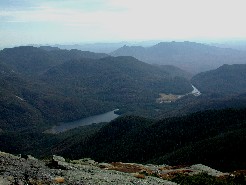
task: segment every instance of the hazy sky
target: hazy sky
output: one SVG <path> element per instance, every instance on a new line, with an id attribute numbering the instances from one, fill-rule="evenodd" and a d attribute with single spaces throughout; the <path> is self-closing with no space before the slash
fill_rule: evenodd
<path id="1" fill-rule="evenodd" d="M 223 39 L 246 38 L 246 27 L 245 23 L 246 17 L 246 0 L 0 0 L 0 47 L 25 44 L 40 44 L 95 42 L 106 42 L 130 40 L 153 40 L 160 39 L 165 40 Z"/>

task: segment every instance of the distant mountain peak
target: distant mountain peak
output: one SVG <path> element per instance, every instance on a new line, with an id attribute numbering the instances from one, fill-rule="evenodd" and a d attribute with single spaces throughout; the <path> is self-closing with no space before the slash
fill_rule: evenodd
<path id="1" fill-rule="evenodd" d="M 246 52 L 241 52 L 236 50 L 219 48 L 214 46 L 206 45 L 206 44 L 187 41 L 179 42 L 171 41 L 173 42 L 161 42 L 155 45 L 150 47 L 132 46 L 124 46 L 118 49 L 111 53 L 112 56 L 132 56 L 144 62 L 152 64 L 173 65 L 194 74 L 200 72 L 218 68 L 220 66 L 226 63 L 229 64 L 236 64 L 234 63 L 242 64 L 246 63 L 245 59 L 246 57 Z"/>

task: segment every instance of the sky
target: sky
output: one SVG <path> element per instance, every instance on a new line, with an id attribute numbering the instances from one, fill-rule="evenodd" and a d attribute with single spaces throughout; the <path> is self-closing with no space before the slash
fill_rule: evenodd
<path id="1" fill-rule="evenodd" d="M 245 8 L 246 0 L 0 0 L 0 47 L 34 44 L 58 44 L 79 43 L 131 41 L 152 40 L 203 40 L 238 39 L 246 39 L 246 27 L 245 23 L 246 13 Z"/>

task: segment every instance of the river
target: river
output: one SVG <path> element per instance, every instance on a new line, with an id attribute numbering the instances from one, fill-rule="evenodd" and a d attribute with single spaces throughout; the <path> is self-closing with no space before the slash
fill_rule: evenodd
<path id="1" fill-rule="evenodd" d="M 119 110 L 117 109 L 112 111 L 111 111 L 101 114 L 92 116 L 78 120 L 71 122 L 63 122 L 58 125 L 53 127 L 50 129 L 45 131 L 45 133 L 50 133 L 55 134 L 67 131 L 68 130 L 76 128 L 80 126 L 90 125 L 94 123 L 109 122 L 113 120 L 119 116 L 118 114 L 115 114 L 115 111 Z"/>
<path id="2" fill-rule="evenodd" d="M 78 120 L 71 122 L 63 122 L 56 126 L 50 129 L 45 131 L 45 133 L 52 133 L 54 134 L 64 132 L 68 130 L 76 128 L 80 126 L 90 125 L 94 123 L 109 122 L 113 120 L 119 116 L 120 115 L 115 114 L 115 110 L 116 111 L 120 109 L 116 109 L 112 111 L 111 111 L 101 114 L 93 116 L 92 116 Z M 179 98 L 180 98 L 187 95 L 192 94 L 195 96 L 197 96 L 201 95 L 200 91 L 194 86 L 192 84 L 193 90 L 193 91 L 185 95 L 179 95 L 178 99 Z"/>
<path id="3" fill-rule="evenodd" d="M 201 93 L 196 87 L 192 85 L 193 89 L 194 90 L 190 93 L 193 94 L 194 96 L 198 96 L 202 94 Z"/>

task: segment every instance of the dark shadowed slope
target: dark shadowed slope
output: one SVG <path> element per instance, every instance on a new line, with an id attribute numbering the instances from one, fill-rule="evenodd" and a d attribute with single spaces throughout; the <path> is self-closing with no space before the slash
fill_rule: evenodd
<path id="1" fill-rule="evenodd" d="M 44 47 L 38 48 L 30 46 L 20 46 L 22 47 L 9 48 L 3 49 L 0 53 L 0 60 L 8 65 L 15 71 L 24 75 L 38 75 L 50 68 L 50 67 L 55 66 L 61 64 L 66 61 L 71 60 L 83 58 L 91 58 L 96 59 L 108 56 L 105 54 L 99 54 L 87 51 L 71 50 L 61 50 L 57 48 L 48 47 Z"/>
<path id="2" fill-rule="evenodd" d="M 71 61 L 55 67 L 44 73 L 42 77 L 43 81 L 50 83 L 59 88 L 66 88 L 67 93 L 75 93 L 75 91 L 84 96 L 89 95 L 96 97 L 102 100 L 120 102 L 129 102 L 152 101 L 154 102 L 161 92 L 166 93 L 186 93 L 191 91 L 192 89 L 188 81 L 180 77 L 173 77 L 159 67 L 147 64 L 137 60 L 132 57 L 108 57 L 97 60 L 86 59 L 75 61 Z"/>
<path id="3" fill-rule="evenodd" d="M 190 92 L 192 88 L 188 80 L 183 78 L 170 75 L 168 72 L 158 67 L 141 62 L 132 57 L 108 57 L 102 58 L 106 54 L 97 54 L 89 52 L 84 52 L 76 50 L 71 51 L 48 48 L 49 52 L 43 49 L 32 47 L 17 47 L 19 48 L 5 49 L 0 52 L 1 76 L 1 86 L 2 100 L 7 100 L 1 104 L 9 108 L 0 109 L 6 112 L 1 115 L 11 115 L 16 108 L 11 109 L 10 100 L 15 104 L 21 103 L 21 105 L 27 104 L 29 108 L 41 115 L 41 118 L 51 125 L 61 121 L 70 121 L 120 108 L 122 112 L 145 110 L 149 111 L 156 102 L 155 100 L 159 97 L 159 93 L 185 93 Z M 9 116 L 3 116 L 1 120 L 8 123 Z M 11 124 L 6 124 L 10 126 L 4 129 L 12 129 Z M 27 121 L 19 121 L 24 126 Z M 18 122 L 18 117 L 19 116 L 15 116 L 15 122 Z"/>
<path id="4" fill-rule="evenodd" d="M 182 77 L 189 80 L 191 79 L 193 75 L 190 73 L 175 66 L 171 65 L 155 65 L 158 66 L 163 70 L 167 72 L 167 73 L 173 77 Z"/>
<path id="5" fill-rule="evenodd" d="M 224 65 L 215 70 L 205 72 L 198 74 L 192 78 L 192 83 L 204 93 L 208 93 L 227 94 L 241 94 L 246 93 L 246 64 L 235 64 L 233 65 Z"/>
<path id="6" fill-rule="evenodd" d="M 174 165 L 183 164 L 201 163 L 222 169 L 235 169 L 240 168 L 244 169 L 246 166 L 244 158 L 245 155 L 244 146 L 246 139 L 245 134 L 246 124 L 246 118 L 245 109 L 239 110 L 230 110 L 210 111 L 200 112 L 183 117 L 166 119 L 155 121 L 133 116 L 120 117 L 101 128 L 99 131 L 89 138 L 81 142 L 64 149 L 62 153 L 68 157 L 78 158 L 85 157 L 91 157 L 100 161 L 151 162 L 162 164 L 170 164 Z"/>

